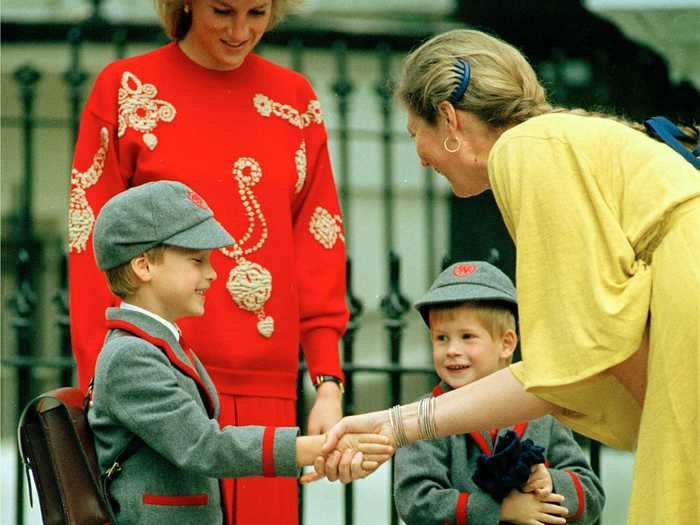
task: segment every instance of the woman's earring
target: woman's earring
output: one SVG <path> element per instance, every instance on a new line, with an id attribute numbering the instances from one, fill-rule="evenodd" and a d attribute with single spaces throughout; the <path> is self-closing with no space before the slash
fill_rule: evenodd
<path id="1" fill-rule="evenodd" d="M 449 147 L 448 142 L 450 139 L 450 137 L 446 137 L 443 143 L 443 146 L 446 151 L 450 153 L 454 153 L 458 151 L 460 149 L 461 145 L 461 141 L 456 137 L 453 139 L 457 142 L 456 147 L 452 148 Z"/>
<path id="2" fill-rule="evenodd" d="M 186 15 L 189 15 L 191 9 L 189 3 L 184 3 L 183 10 Z"/>

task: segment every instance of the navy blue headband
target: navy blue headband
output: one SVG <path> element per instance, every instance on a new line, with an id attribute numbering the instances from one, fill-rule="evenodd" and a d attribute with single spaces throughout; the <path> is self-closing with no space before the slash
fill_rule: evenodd
<path id="1" fill-rule="evenodd" d="M 470 78 L 470 68 L 469 63 L 458 57 L 456 65 L 451 70 L 460 76 L 460 82 L 448 99 L 452 104 L 455 104 L 461 100 L 469 84 Z"/>

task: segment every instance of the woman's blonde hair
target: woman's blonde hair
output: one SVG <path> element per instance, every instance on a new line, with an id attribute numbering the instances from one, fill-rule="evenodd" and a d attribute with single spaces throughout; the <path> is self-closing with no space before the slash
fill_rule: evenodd
<path id="1" fill-rule="evenodd" d="M 455 108 L 475 113 L 483 122 L 496 126 L 521 122 L 533 116 L 551 111 L 545 92 L 533 69 L 520 51 L 500 39 L 476 30 L 454 30 L 433 37 L 411 53 L 406 59 L 397 91 L 398 98 L 413 112 L 431 124 L 436 124 L 439 103 L 450 99 L 460 82 L 461 76 L 456 67 L 460 59 L 467 63 L 470 69 L 470 80 L 464 95 L 453 103 Z"/>
<path id="2" fill-rule="evenodd" d="M 113 294 L 123 299 L 135 293 L 139 287 L 139 281 L 131 266 L 131 261 L 130 261 L 105 272 L 109 287 Z M 144 253 L 149 263 L 155 264 L 159 264 L 164 260 L 165 251 L 169 248 L 165 245 L 159 245 L 149 250 Z"/>
<path id="3" fill-rule="evenodd" d="M 532 117 L 553 112 L 563 112 L 612 118 L 641 131 L 646 131 L 643 125 L 610 115 L 578 109 L 554 107 L 548 102 L 546 92 L 534 70 L 525 57 L 517 48 L 494 36 L 475 30 L 453 30 L 433 37 L 408 55 L 404 64 L 402 76 L 398 84 L 397 97 L 411 111 L 432 125 L 436 124 L 439 103 L 451 99 L 461 80 L 461 74 L 456 67 L 460 59 L 469 64 L 470 72 L 469 82 L 463 97 L 452 102 L 455 108 L 473 113 L 486 123 L 495 127 L 520 123 Z"/>
<path id="4" fill-rule="evenodd" d="M 184 7 L 186 3 L 191 3 L 192 0 L 154 0 L 156 11 L 166 34 L 170 38 L 174 40 L 180 40 L 185 37 L 191 26 L 191 14 L 185 13 Z M 270 29 L 280 22 L 295 9 L 302 5 L 304 0 L 271 0 L 271 18 L 267 29 Z"/>

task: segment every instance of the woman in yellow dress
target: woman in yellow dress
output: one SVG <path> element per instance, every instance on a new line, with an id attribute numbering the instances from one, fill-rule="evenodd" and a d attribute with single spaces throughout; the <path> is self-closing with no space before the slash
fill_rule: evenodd
<path id="1" fill-rule="evenodd" d="M 651 138 L 642 126 L 603 115 L 552 107 L 532 67 L 517 49 L 485 33 L 460 29 L 434 37 L 407 57 L 397 94 L 408 111 L 408 129 L 422 163 L 447 178 L 457 196 L 470 197 L 490 188 L 517 249 L 516 271 L 523 360 L 505 370 L 435 399 L 433 407 L 413 405 L 343 419 L 329 434 L 328 450 L 343 432 L 381 430 L 401 445 L 412 440 L 483 430 L 552 413 L 571 428 L 614 447 L 636 449 L 636 460 L 629 524 L 684 524 L 700 514 L 700 269 L 700 174 L 693 166 L 694 154 Z M 347 482 L 352 476 L 348 459 L 327 458 L 324 473 Z"/>

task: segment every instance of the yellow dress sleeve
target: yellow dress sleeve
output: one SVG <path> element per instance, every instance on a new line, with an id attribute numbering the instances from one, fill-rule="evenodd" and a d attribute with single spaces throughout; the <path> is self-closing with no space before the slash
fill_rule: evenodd
<path id="1" fill-rule="evenodd" d="M 635 445 L 641 411 L 639 406 L 627 391 L 606 369 L 623 361 L 638 349 L 648 317 L 652 274 L 645 263 L 639 260 L 621 228 L 609 194 L 621 186 L 614 176 L 592 166 L 591 158 L 556 137 L 520 136 L 499 140 L 491 153 L 489 168 L 492 190 L 517 249 L 516 273 L 523 361 L 512 366 L 513 373 L 531 393 L 564 408 L 558 419 L 575 430 L 612 446 L 631 449 Z"/>

